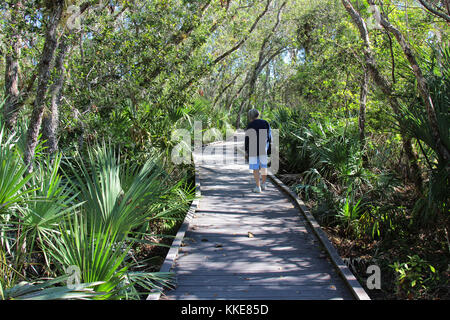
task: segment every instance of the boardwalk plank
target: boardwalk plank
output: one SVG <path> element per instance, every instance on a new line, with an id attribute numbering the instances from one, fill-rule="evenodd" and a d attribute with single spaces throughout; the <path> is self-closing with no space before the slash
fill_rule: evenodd
<path id="1" fill-rule="evenodd" d="M 229 283 L 232 279 L 237 278 L 240 280 L 250 281 L 254 284 L 259 283 L 263 284 L 268 283 L 274 283 L 283 282 L 295 284 L 298 283 L 320 281 L 318 282 L 329 281 L 333 279 L 338 279 L 337 275 L 324 272 L 303 272 L 300 270 L 296 271 L 287 273 L 280 272 L 264 273 L 256 273 L 222 274 L 213 276 L 209 276 L 209 274 L 198 275 L 193 273 L 189 274 L 181 274 L 176 277 L 179 281 L 185 284 L 217 281 L 225 283 Z"/>

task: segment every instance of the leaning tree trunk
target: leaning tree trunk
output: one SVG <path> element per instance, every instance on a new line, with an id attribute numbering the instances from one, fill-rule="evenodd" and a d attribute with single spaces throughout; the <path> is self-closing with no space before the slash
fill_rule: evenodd
<path id="1" fill-rule="evenodd" d="M 418 64 L 410 45 L 401 32 L 396 28 L 383 16 L 381 16 L 380 23 L 386 30 L 394 35 L 402 49 L 412 69 L 416 79 L 419 93 L 424 102 L 432 137 L 436 145 L 438 156 L 442 159 L 444 163 L 448 163 L 450 159 L 450 152 L 442 140 L 440 132 L 435 108 L 429 91 L 427 81 L 423 75 L 422 70 Z M 373 0 L 368 1 L 371 5 L 375 5 Z"/>
<path id="2" fill-rule="evenodd" d="M 47 27 L 44 46 L 38 68 L 38 82 L 35 100 L 27 134 L 27 140 L 24 160 L 30 172 L 33 170 L 32 161 L 38 141 L 39 132 L 42 121 L 44 109 L 45 99 L 48 87 L 48 82 L 50 75 L 50 66 L 53 59 L 57 43 L 57 28 L 62 16 L 64 4 L 64 0 L 55 0 L 52 5 Z"/>
<path id="3" fill-rule="evenodd" d="M 51 103 L 50 110 L 45 110 L 44 113 L 42 123 L 43 135 L 43 139 L 46 140 L 47 151 L 50 155 L 58 150 L 58 144 L 57 133 L 59 122 L 59 107 L 61 103 L 64 79 L 65 79 L 65 70 L 64 63 L 67 50 L 68 47 L 65 36 L 62 36 L 58 48 L 58 52 L 55 64 L 55 76 L 54 83 L 51 89 Z"/>
<path id="4" fill-rule="evenodd" d="M 393 89 L 388 79 L 383 76 L 379 70 L 375 58 L 375 56 L 371 48 L 368 30 L 365 21 L 352 5 L 349 0 L 341 0 L 344 7 L 351 17 L 358 29 L 363 42 L 363 49 L 365 61 L 365 66 L 375 83 L 388 98 L 392 109 L 396 115 L 400 115 L 400 106 L 398 100 L 393 94 Z M 417 190 L 421 193 L 422 187 L 422 177 L 417 162 L 417 157 L 413 150 L 411 140 L 407 135 L 401 124 L 400 125 L 400 134 L 402 138 L 403 147 L 408 158 L 410 175 L 411 180 L 415 185 Z"/>

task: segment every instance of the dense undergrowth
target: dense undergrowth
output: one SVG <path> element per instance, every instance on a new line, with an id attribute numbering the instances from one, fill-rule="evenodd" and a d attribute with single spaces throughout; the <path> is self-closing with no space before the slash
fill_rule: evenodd
<path id="1" fill-rule="evenodd" d="M 368 275 L 366 271 L 369 265 L 380 266 L 382 277 L 381 290 L 367 290 L 373 298 L 404 299 L 449 299 L 450 245 L 448 232 L 450 222 L 448 213 L 449 187 L 448 164 L 435 156 L 429 135 L 430 129 L 425 125 L 424 116 L 418 108 L 412 109 L 417 113 L 405 110 L 404 117 L 400 121 L 408 128 L 411 135 L 417 139 L 416 147 L 423 152 L 421 170 L 424 183 L 421 191 L 407 178 L 407 163 L 402 158 L 401 146 L 397 132 L 371 132 L 362 147 L 359 135 L 357 117 L 339 116 L 332 118 L 320 113 L 304 113 L 302 109 L 280 108 L 266 115 L 280 131 L 281 178 L 304 199 L 343 257 L 358 275 L 363 284 Z M 449 83 L 447 77 L 434 75 L 434 98 L 443 132 L 448 132 L 448 125 Z"/>

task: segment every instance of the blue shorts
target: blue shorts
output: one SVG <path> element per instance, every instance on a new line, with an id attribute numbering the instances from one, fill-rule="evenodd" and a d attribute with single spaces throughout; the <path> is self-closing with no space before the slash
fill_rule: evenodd
<path id="1" fill-rule="evenodd" d="M 249 166 L 250 170 L 258 170 L 262 168 L 268 168 L 268 157 L 265 155 L 257 157 L 249 157 Z"/>

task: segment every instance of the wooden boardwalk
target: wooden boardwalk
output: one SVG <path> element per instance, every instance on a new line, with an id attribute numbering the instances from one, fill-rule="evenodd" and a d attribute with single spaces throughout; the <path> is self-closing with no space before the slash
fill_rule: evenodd
<path id="1" fill-rule="evenodd" d="M 196 154 L 197 171 L 201 187 L 201 197 L 198 206 L 193 214 L 188 217 L 189 221 L 178 243 L 181 246 L 170 254 L 175 255 L 170 263 L 170 270 L 176 274 L 176 289 L 163 292 L 160 299 L 212 300 L 216 299 L 241 300 L 261 299 L 293 300 L 356 299 L 347 285 L 338 274 L 325 251 L 321 250 L 318 239 L 299 210 L 289 198 L 268 179 L 268 190 L 260 194 L 250 192 L 254 185 L 252 175 L 239 152 L 235 153 L 236 163 L 228 164 L 220 163 L 223 155 L 222 147 L 231 145 L 242 148 L 242 144 L 229 141 L 209 147 L 214 149 L 215 154 L 207 155 Z M 214 163 L 199 163 L 199 160 L 208 161 Z"/>

